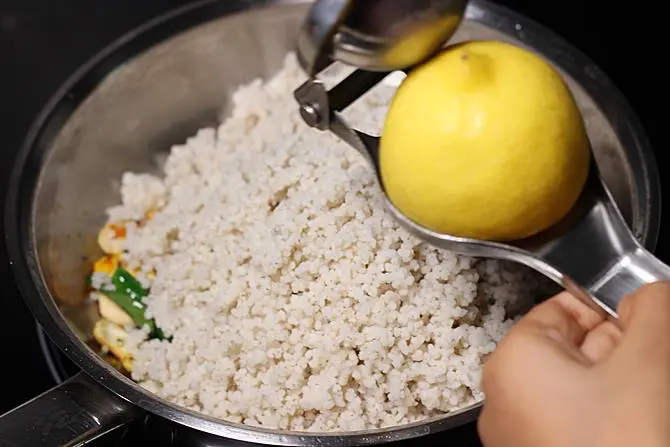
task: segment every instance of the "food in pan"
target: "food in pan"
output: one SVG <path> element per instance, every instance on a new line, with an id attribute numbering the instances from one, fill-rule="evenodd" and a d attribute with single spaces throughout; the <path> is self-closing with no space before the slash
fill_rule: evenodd
<path id="1" fill-rule="evenodd" d="M 133 379 L 144 387 L 177 404 L 227 421 L 298 431 L 338 432 L 394 426 L 453 411 L 483 399 L 479 383 L 483 360 L 544 285 L 535 274 L 520 266 L 464 257 L 426 245 L 401 229 L 386 211 L 382 195 L 369 168 L 358 153 L 330 135 L 307 128 L 301 120 L 291 93 L 305 79 L 293 55 L 287 56 L 283 69 L 268 81 L 258 80 L 237 89 L 229 117 L 217 128 L 204 128 L 184 143 L 173 147 L 159 173 L 124 173 L 120 186 L 121 204 L 108 210 L 109 221 L 98 237 L 105 256 L 96 263 L 91 277 L 92 297 L 99 301 L 101 317 L 94 335 L 106 351 L 118 357 Z M 344 113 L 365 130 L 379 130 L 396 87 L 381 83 Z"/>

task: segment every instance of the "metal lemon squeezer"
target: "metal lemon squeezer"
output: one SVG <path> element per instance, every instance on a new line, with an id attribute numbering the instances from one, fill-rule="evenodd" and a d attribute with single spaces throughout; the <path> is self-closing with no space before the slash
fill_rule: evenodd
<path id="1" fill-rule="evenodd" d="M 379 186 L 384 190 L 379 167 L 379 138 L 356 130 L 343 121 L 340 113 L 393 71 L 401 70 L 408 73 L 412 67 L 433 57 L 453 35 L 465 14 L 468 0 L 317 0 L 313 5 L 299 35 L 297 47 L 298 59 L 311 78 L 294 92 L 303 120 L 311 127 L 332 132 L 363 155 L 375 171 Z M 670 268 L 645 249 L 635 238 L 602 180 L 594 161 L 589 178 L 575 206 L 563 220 L 538 235 L 511 243 L 503 243 L 458 237 L 433 231 L 407 218 L 386 198 L 387 207 L 393 216 L 405 229 L 426 242 L 438 247 L 466 255 L 520 262 L 547 276 L 590 305 L 615 317 L 617 305 L 622 298 L 644 284 L 670 278 Z M 329 91 L 318 78 L 318 74 L 337 61 L 358 68 Z"/>

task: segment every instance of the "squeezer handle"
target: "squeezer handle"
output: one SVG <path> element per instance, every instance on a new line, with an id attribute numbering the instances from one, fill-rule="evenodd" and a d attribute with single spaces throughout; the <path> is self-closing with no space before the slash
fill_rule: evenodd
<path id="1" fill-rule="evenodd" d="M 605 310 L 612 316 L 617 316 L 617 308 L 623 297 L 634 292 L 643 285 L 660 281 L 670 281 L 670 268 L 647 250 L 639 246 L 634 249 L 623 253 L 615 259 L 611 266 L 600 274 L 587 289 L 592 298 Z M 574 284 L 567 280 L 566 285 L 568 290 L 578 293 L 574 288 Z"/>
<path id="2" fill-rule="evenodd" d="M 634 292 L 642 286 L 653 282 L 670 280 L 670 267 L 656 257 L 642 245 L 632 232 L 607 187 L 598 173 L 594 163 L 592 172 L 585 190 L 589 191 L 588 202 L 584 204 L 585 212 L 569 229 L 541 251 L 541 259 L 554 267 L 563 275 L 562 282 L 565 287 L 574 294 L 582 294 L 612 316 L 617 318 L 617 308 L 623 297 Z"/>

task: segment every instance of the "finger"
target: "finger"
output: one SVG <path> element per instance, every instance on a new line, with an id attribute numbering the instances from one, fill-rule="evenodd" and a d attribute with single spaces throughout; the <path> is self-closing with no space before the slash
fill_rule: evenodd
<path id="1" fill-rule="evenodd" d="M 604 321 L 587 334 L 580 348 L 583 354 L 593 363 L 597 364 L 607 359 L 612 353 L 618 345 L 622 337 L 622 332 L 612 321 Z"/>
<path id="2" fill-rule="evenodd" d="M 563 292 L 536 306 L 515 325 L 506 335 L 484 365 L 482 383 L 486 394 L 487 388 L 496 389 L 500 387 L 498 382 L 518 376 L 519 371 L 537 367 L 536 362 L 540 361 L 545 369 L 591 366 L 592 362 L 581 352 L 580 347 L 587 333 L 603 321 L 603 317 L 584 303 L 567 292 Z"/>
<path id="3" fill-rule="evenodd" d="M 532 330 L 538 330 L 545 335 L 559 342 L 570 346 L 579 347 L 588 333 L 604 321 L 603 316 L 577 298 L 566 292 L 562 292 L 532 309 L 518 324 L 521 327 L 526 327 Z"/>
<path id="4" fill-rule="evenodd" d="M 668 337 L 668 329 L 670 325 L 670 282 L 656 282 L 641 287 L 633 293 L 624 297 L 617 309 L 624 334 L 624 338 L 622 342 L 636 350 L 649 350 L 656 353 L 661 349 L 670 349 L 670 337 Z"/>

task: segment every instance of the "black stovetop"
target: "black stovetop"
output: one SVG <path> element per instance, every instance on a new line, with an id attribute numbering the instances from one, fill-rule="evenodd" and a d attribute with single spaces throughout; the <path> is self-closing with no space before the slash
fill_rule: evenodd
<path id="1" fill-rule="evenodd" d="M 4 203 L 6 178 L 14 155 L 30 123 L 44 102 L 76 67 L 123 33 L 163 11 L 184 4 L 185 0 L 1 0 L 0 8 L 0 203 Z M 548 26 L 582 50 L 607 72 L 629 100 L 638 114 L 656 150 L 664 187 L 670 187 L 670 182 L 664 177 L 663 151 L 669 140 L 661 122 L 663 114 L 656 104 L 667 92 L 660 64 L 665 62 L 665 51 L 661 47 L 662 15 L 647 9 L 613 8 L 608 0 L 560 0 L 538 2 L 534 0 L 498 0 L 502 3 Z M 0 237 L 0 276 L 2 283 L 0 322 L 0 375 L 4 379 L 0 384 L 0 414 L 54 385 L 55 374 L 66 375 L 76 370 L 53 348 L 47 362 L 44 353 L 45 341 L 40 342 L 34 321 L 19 296 L 10 274 L 4 248 L 4 240 Z M 473 425 L 435 439 L 455 446 L 476 445 L 475 429 Z M 670 260 L 670 238 L 662 232 L 657 253 L 666 261 Z M 129 436 L 121 443 L 127 447 L 140 439 Z M 157 437 L 151 444 L 158 445 Z"/>

